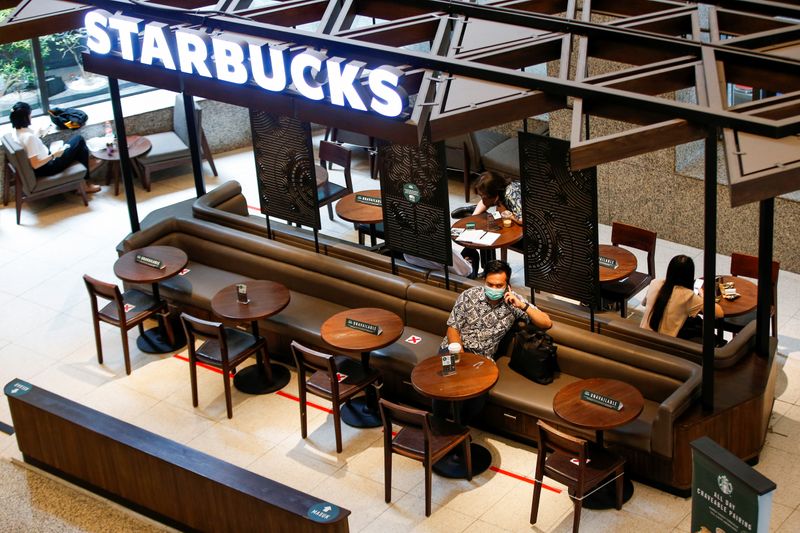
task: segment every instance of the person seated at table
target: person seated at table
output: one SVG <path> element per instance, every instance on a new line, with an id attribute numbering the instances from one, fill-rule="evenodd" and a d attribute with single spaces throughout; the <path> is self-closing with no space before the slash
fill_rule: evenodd
<path id="1" fill-rule="evenodd" d="M 41 177 L 51 176 L 64 170 L 76 161 L 82 163 L 87 169 L 85 177 L 86 182 L 85 191 L 92 194 L 101 190 L 99 186 L 89 182 L 89 150 L 82 136 L 74 135 L 57 151 L 51 154 L 40 138 L 45 132 L 31 130 L 31 106 L 25 102 L 20 101 L 13 105 L 10 115 L 10 121 L 15 130 L 15 138 L 24 149 L 36 176 Z"/>
<path id="2" fill-rule="evenodd" d="M 497 174 L 487 171 L 480 175 L 475 186 L 475 191 L 481 198 L 473 211 L 472 215 L 477 215 L 486 212 L 490 207 L 495 207 L 498 213 L 508 212 L 515 223 L 522 225 L 522 208 L 521 185 L 520 180 L 510 181 Z M 472 263 L 477 271 L 482 257 L 484 263 L 490 259 L 486 253 L 480 254 L 476 249 L 465 249 L 461 254 Z M 510 247 L 520 251 L 524 251 L 524 245 L 522 239 Z"/>
<path id="3" fill-rule="evenodd" d="M 696 339 L 702 336 L 702 320 L 699 316 L 703 307 L 702 288 L 699 295 L 693 291 L 695 269 L 693 260 L 685 255 L 676 255 L 669 263 L 665 279 L 657 279 L 650 283 L 644 302 L 646 309 L 639 327 L 671 336 L 686 339 Z M 725 315 L 719 304 L 715 304 L 715 318 L 721 318 Z"/>
<path id="4" fill-rule="evenodd" d="M 447 322 L 447 333 L 441 344 L 441 350 L 446 351 L 449 344 L 458 342 L 462 347 L 462 351 L 474 353 L 490 359 L 494 358 L 501 340 L 509 332 L 516 321 L 522 319 L 530 322 L 544 330 L 551 328 L 552 324 L 550 317 L 512 290 L 510 286 L 511 269 L 507 262 L 492 260 L 486 264 L 485 285 L 467 289 L 458 296 Z M 472 416 L 480 412 L 485 402 L 485 394 L 477 398 L 463 402 L 462 421 L 465 425 Z M 442 403 L 434 401 L 434 413 L 441 415 L 446 406 L 438 405 Z"/>

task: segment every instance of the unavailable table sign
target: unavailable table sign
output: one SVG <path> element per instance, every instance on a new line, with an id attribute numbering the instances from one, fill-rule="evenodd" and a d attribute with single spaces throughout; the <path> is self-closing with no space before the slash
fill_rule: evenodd
<path id="1" fill-rule="evenodd" d="M 476 223 L 474 222 L 468 222 L 465 224 L 465 228 L 468 229 L 475 229 L 476 227 Z"/>
<path id="2" fill-rule="evenodd" d="M 350 318 L 346 318 L 345 325 L 347 327 L 375 335 L 379 335 L 382 334 L 382 330 L 379 326 Z"/>
<path id="3" fill-rule="evenodd" d="M 588 390 L 583 390 L 581 393 L 581 399 L 604 407 L 618 411 L 622 410 L 623 406 L 622 402 Z"/>
<path id="4" fill-rule="evenodd" d="M 456 365 L 454 357 L 449 354 L 441 355 L 442 365 L 442 376 L 448 376 L 456 373 Z"/>
<path id="5" fill-rule="evenodd" d="M 247 294 L 247 284 L 237 284 L 237 298 L 239 303 L 244 304 L 249 304 L 250 301 Z"/>
<path id="6" fill-rule="evenodd" d="M 615 259 L 603 256 L 599 256 L 599 265 L 608 268 L 615 269 L 618 267 L 618 263 Z"/>
<path id="7" fill-rule="evenodd" d="M 420 343 L 422 340 L 421 336 L 412 335 L 405 339 L 405 342 L 411 344 L 415 345 Z"/>
<path id="8" fill-rule="evenodd" d="M 136 262 L 153 268 L 160 269 L 164 269 L 166 266 L 163 261 L 140 254 L 136 254 L 135 259 Z"/>
<path id="9" fill-rule="evenodd" d="M 356 194 L 355 199 L 356 202 L 373 206 L 382 207 L 382 199 L 378 197 L 367 196 L 365 195 Z"/>

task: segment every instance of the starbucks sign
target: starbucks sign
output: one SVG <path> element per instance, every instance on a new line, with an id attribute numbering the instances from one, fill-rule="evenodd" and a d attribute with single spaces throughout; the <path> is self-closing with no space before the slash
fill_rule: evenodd
<path id="1" fill-rule="evenodd" d="M 776 485 L 708 437 L 703 437 L 692 442 L 693 457 L 692 510 L 692 533 L 766 533 L 769 529 L 769 521 L 771 510 L 771 497 Z"/>

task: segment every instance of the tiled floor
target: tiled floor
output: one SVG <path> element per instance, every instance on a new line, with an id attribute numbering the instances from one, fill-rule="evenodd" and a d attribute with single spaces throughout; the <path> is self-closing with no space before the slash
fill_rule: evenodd
<path id="1" fill-rule="evenodd" d="M 382 443 L 380 429 L 357 430 L 344 426 L 344 453 L 336 455 L 330 414 L 318 409 L 309 409 L 309 439 L 301 440 L 297 403 L 286 395 L 248 396 L 233 390 L 234 419 L 226 419 L 220 375 L 201 369 L 199 378 L 200 406 L 192 409 L 186 363 L 170 355 L 154 356 L 140 353 L 131 341 L 134 373 L 125 376 L 117 329 L 102 327 L 106 365 L 97 365 L 87 297 L 80 275 L 87 273 L 103 280 L 114 280 L 115 245 L 130 230 L 124 196 L 113 197 L 106 187 L 84 207 L 75 195 L 24 206 L 21 226 L 15 225 L 13 204 L 0 210 L 0 384 L 18 377 L 92 407 L 350 509 L 351 531 L 570 531 L 572 521 L 571 502 L 564 492 L 544 490 L 538 525 L 528 525 L 532 485 L 517 476 L 532 476 L 536 450 L 477 430 L 474 437 L 492 451 L 494 468 L 468 482 L 434 477 L 432 517 L 425 519 L 423 473 L 420 464 L 395 456 L 391 505 L 383 502 Z M 782 271 L 779 286 L 780 369 L 772 430 L 757 468 L 779 484 L 773 503 L 772 531 L 800 531 L 800 293 L 800 276 Z M 154 527 L 58 484 L 6 461 L 20 456 L 14 438 L 0 434 L 0 481 L 0 530 L 75 531 L 141 530 Z M 612 531 L 685 532 L 690 525 L 690 502 L 637 483 L 634 496 L 621 511 L 583 511 L 583 531 Z M 150 194 L 136 187 L 140 218 L 157 208 L 194 196 L 193 181 L 185 168 L 158 177 Z M 217 156 L 221 178 L 207 178 L 209 190 L 228 177 L 240 181 L 252 206 L 257 200 L 252 154 L 244 150 Z M 672 255 L 686 252 L 700 265 L 703 251 L 659 240 L 656 269 L 662 276 Z M 324 233 L 356 240 L 352 225 L 339 220 L 329 221 L 323 210 Z M 366 158 L 357 154 L 356 190 L 375 187 L 366 175 Z M 524 285 L 520 256 L 511 252 L 514 285 Z M 460 181 L 451 180 L 451 208 L 462 205 Z M 0 421 L 11 422 L 7 403 L 0 400 Z M 717 256 L 718 271 L 728 271 L 729 257 Z M 297 394 L 294 374 L 285 394 Z M 609 241 L 609 227 L 601 227 L 601 241 Z M 104 521 L 81 519 L 89 511 Z"/>

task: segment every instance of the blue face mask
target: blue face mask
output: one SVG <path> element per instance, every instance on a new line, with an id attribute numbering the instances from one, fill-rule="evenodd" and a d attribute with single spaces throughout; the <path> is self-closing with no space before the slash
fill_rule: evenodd
<path id="1" fill-rule="evenodd" d="M 485 285 L 484 289 L 486 296 L 489 300 L 496 301 L 502 298 L 506 291 L 506 288 L 492 288 Z"/>

